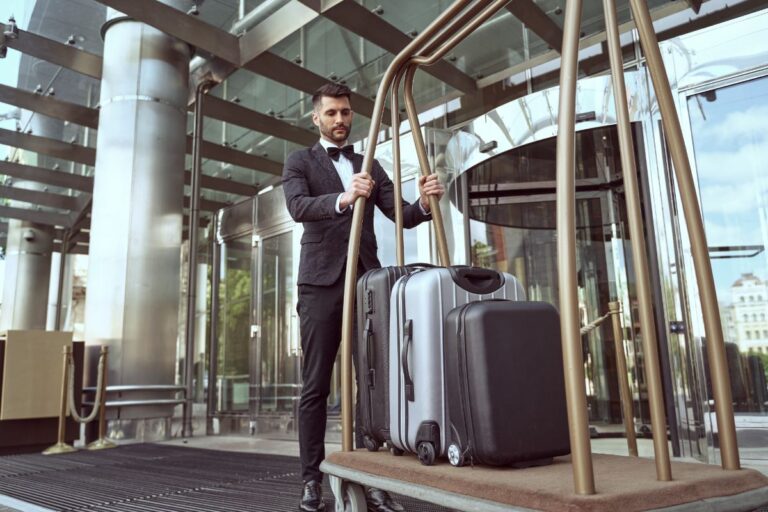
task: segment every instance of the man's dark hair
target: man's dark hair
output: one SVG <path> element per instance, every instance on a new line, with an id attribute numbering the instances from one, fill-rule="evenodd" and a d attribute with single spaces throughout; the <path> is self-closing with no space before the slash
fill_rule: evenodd
<path id="1" fill-rule="evenodd" d="M 317 108 L 320 103 L 323 96 L 337 98 L 346 97 L 349 101 L 351 94 L 350 88 L 345 85 L 334 83 L 328 83 L 319 88 L 312 96 L 313 108 Z"/>

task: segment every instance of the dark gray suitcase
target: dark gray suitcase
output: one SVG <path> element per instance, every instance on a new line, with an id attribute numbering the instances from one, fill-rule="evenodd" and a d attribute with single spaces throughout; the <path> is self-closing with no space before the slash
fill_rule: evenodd
<path id="1" fill-rule="evenodd" d="M 446 445 L 445 428 L 446 424 L 444 386 L 444 342 L 443 329 L 445 318 L 451 310 L 466 303 L 495 298 L 515 300 L 524 300 L 524 293 L 519 283 L 512 275 L 485 269 L 462 266 L 435 268 L 401 277 L 395 284 L 391 295 L 390 356 L 390 435 L 395 454 L 399 450 L 417 453 L 423 464 L 432 464 L 436 456 L 443 455 Z"/>
<path id="2" fill-rule="evenodd" d="M 393 266 L 369 270 L 358 280 L 356 297 L 357 333 L 356 342 L 353 347 L 358 383 L 359 417 L 363 434 L 364 446 L 371 451 L 377 451 L 389 438 L 389 351 L 390 295 L 395 282 L 401 277 L 433 266 L 425 264 L 414 264 L 403 266 Z"/>
<path id="3" fill-rule="evenodd" d="M 471 464 L 530 466 L 551 463 L 553 457 L 570 453 L 560 330 L 559 314 L 552 305 L 542 302 L 520 302 L 492 300 L 468 303 L 449 312 L 445 322 L 445 391 L 447 415 L 446 441 L 449 462 L 455 466 Z"/>

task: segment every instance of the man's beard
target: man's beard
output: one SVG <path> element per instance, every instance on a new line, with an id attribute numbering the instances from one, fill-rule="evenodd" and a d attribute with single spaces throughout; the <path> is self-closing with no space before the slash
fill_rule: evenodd
<path id="1" fill-rule="evenodd" d="M 351 130 L 351 126 L 341 125 L 343 126 L 335 126 L 329 129 L 325 129 L 321 130 L 323 135 L 327 138 L 335 142 L 344 142 L 348 137 Z M 335 133 L 336 131 L 341 129 L 345 130 L 344 131 L 343 135 Z"/>

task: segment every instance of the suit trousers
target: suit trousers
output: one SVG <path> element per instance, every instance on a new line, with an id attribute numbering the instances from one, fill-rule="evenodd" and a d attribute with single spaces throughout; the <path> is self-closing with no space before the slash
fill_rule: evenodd
<path id="1" fill-rule="evenodd" d="M 327 415 L 327 399 L 329 394 L 333 368 L 340 345 L 342 325 L 345 271 L 331 286 L 319 286 L 303 284 L 298 286 L 298 302 L 297 307 L 300 323 L 301 346 L 303 355 L 302 368 L 302 378 L 303 384 L 299 408 L 299 438 L 302 479 L 306 482 L 313 480 L 322 482 L 322 474 L 318 468 L 325 456 L 325 438 Z M 356 446 L 362 447 L 361 432 L 356 432 Z M 359 412 L 356 406 L 356 425 L 361 425 L 357 419 Z M 362 269 L 358 269 L 358 276 L 362 275 Z"/>

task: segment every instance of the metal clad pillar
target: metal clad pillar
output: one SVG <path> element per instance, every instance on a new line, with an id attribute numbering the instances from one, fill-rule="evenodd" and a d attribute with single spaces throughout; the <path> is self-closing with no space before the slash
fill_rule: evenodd
<path id="1" fill-rule="evenodd" d="M 52 226 L 25 221 L 10 219 L 6 247 L 5 276 L 0 317 L 0 331 L 11 329 L 46 329 L 46 322 L 50 281 L 54 231 Z M 60 140 L 63 133 L 63 122 L 24 110 L 22 126 L 30 130 L 32 134 Z M 27 152 L 18 151 L 17 155 L 27 164 L 49 167 L 56 161 L 52 158 Z M 11 186 L 31 190 L 44 191 L 47 187 L 37 182 L 19 180 L 10 182 Z M 35 208 L 28 203 L 11 201 L 9 205 L 21 208 Z"/>
<path id="2" fill-rule="evenodd" d="M 85 337 L 88 345 L 104 344 L 110 347 L 109 378 L 110 385 L 150 385 L 174 383 L 179 311 L 180 257 L 182 230 L 188 73 L 191 50 L 187 44 L 109 8 L 106 23 L 102 30 L 105 39 L 90 241 Z M 133 409 L 121 412 L 121 418 L 127 412 L 134 417 L 170 416 L 170 410 L 155 410 Z M 186 11 L 192 4 L 188 1 L 165 1 L 170 5 Z"/>

